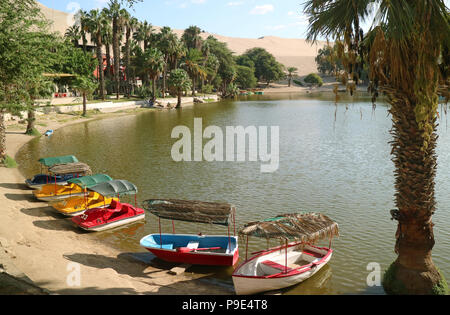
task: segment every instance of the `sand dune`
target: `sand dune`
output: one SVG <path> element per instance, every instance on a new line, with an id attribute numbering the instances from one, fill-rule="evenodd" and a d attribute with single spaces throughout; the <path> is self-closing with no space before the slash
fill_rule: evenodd
<path id="1" fill-rule="evenodd" d="M 272 36 L 267 36 L 256 39 L 252 38 L 240 38 L 230 37 L 204 32 L 201 37 L 206 38 L 211 35 L 215 37 L 220 41 L 227 43 L 228 47 L 237 55 L 242 54 L 247 50 L 256 47 L 260 47 L 265 49 L 275 56 L 278 61 L 287 67 L 295 67 L 299 69 L 298 73 L 300 76 L 308 74 L 312 72 L 317 72 L 316 64 L 314 59 L 317 54 L 318 50 L 324 46 L 326 42 L 319 42 L 313 45 L 307 42 L 303 39 L 289 39 Z M 51 30 L 64 34 L 67 28 L 74 24 L 70 14 L 49 8 L 39 3 L 41 10 L 46 18 L 53 22 Z M 183 30 L 174 29 L 174 31 L 179 37 L 183 32 Z M 154 28 L 159 29 L 159 27 Z"/>

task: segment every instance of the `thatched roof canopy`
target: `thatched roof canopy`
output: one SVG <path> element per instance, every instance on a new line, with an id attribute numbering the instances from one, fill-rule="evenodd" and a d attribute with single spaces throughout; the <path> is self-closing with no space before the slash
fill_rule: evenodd
<path id="1" fill-rule="evenodd" d="M 90 168 L 87 164 L 79 162 L 75 162 L 77 163 L 57 164 L 56 164 L 49 168 L 49 172 L 62 175 L 65 174 L 77 174 L 88 175 L 92 175 L 92 172 Z"/>
<path id="2" fill-rule="evenodd" d="M 228 226 L 230 215 L 235 213 L 235 206 L 227 203 L 204 202 L 200 201 L 190 201 L 170 199 L 165 200 L 155 199 L 144 201 L 144 208 L 153 214 L 161 218 L 191 222 L 207 223 Z"/>
<path id="3" fill-rule="evenodd" d="M 319 239 L 339 235 L 338 224 L 325 215 L 318 213 L 300 213 L 296 214 L 285 214 L 272 218 L 261 221 L 248 223 L 238 231 L 240 235 L 253 236 L 265 238 L 279 238 L 290 239 L 292 238 L 299 239 L 304 242 L 314 242 Z"/>

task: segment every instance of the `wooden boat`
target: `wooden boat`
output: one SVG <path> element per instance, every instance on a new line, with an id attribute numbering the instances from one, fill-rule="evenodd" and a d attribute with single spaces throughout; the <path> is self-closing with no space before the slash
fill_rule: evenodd
<path id="1" fill-rule="evenodd" d="M 51 157 L 46 158 L 42 158 L 38 160 L 41 166 L 41 173 L 36 175 L 29 179 L 25 179 L 25 183 L 29 188 L 36 189 L 40 189 L 44 185 L 51 183 L 56 183 L 60 185 L 66 185 L 68 180 L 74 177 L 74 174 L 60 174 L 48 175 L 48 168 L 49 168 L 57 164 L 75 163 L 79 161 L 75 156 L 71 155 L 67 156 Z M 44 170 L 47 171 L 47 173 L 44 173 Z"/>
<path id="2" fill-rule="evenodd" d="M 144 237 L 140 240 L 140 245 L 145 248 L 159 258 L 171 262 L 198 265 L 231 266 L 235 265 L 239 257 L 237 236 L 230 236 L 229 221 L 232 217 L 234 224 L 235 212 L 235 206 L 225 203 L 218 203 L 195 201 L 189 201 L 169 199 L 165 200 L 154 199 L 144 201 L 144 208 L 159 218 L 191 222 L 206 223 L 228 226 L 228 235 L 214 235 L 214 236 L 190 234 L 175 234 L 175 227 L 172 234 L 165 234 L 161 233 L 161 225 L 159 220 L 159 234 L 151 234 Z"/>
<path id="3" fill-rule="evenodd" d="M 236 268 L 232 275 L 234 285 L 236 293 L 240 295 L 246 295 L 285 288 L 299 283 L 311 277 L 330 261 L 333 252 L 331 248 L 314 246 L 310 243 L 329 235 L 331 244 L 332 235 L 338 235 L 338 225 L 325 215 L 313 213 L 307 214 L 287 214 L 259 222 L 253 222 L 246 225 L 239 231 L 240 235 L 247 236 L 247 244 L 249 235 L 268 238 L 282 238 L 286 241 L 284 245 L 254 253 L 254 256 L 246 260 Z M 288 244 L 288 238 L 297 238 L 300 240 Z"/>
<path id="4" fill-rule="evenodd" d="M 97 175 L 78 177 L 80 178 L 73 178 L 67 181 L 67 185 L 61 185 L 51 184 L 45 185 L 39 190 L 33 191 L 34 196 L 39 200 L 45 201 L 49 202 L 57 200 L 64 199 L 75 196 L 85 196 L 87 188 L 89 188 L 104 182 L 112 180 L 112 178 L 105 174 L 95 174 Z"/>
<path id="5" fill-rule="evenodd" d="M 50 205 L 58 212 L 64 215 L 69 216 L 76 216 L 81 214 L 85 212 L 86 210 L 96 208 L 105 208 L 109 206 L 113 200 L 118 201 L 118 198 L 112 198 L 103 196 L 91 190 L 86 196 L 75 196 L 67 198 L 63 200 L 59 200 L 51 202 Z"/>
<path id="6" fill-rule="evenodd" d="M 128 224 L 145 219 L 145 212 L 144 210 L 130 204 L 120 202 L 116 200 L 112 200 L 110 206 L 102 208 L 97 208 L 86 210 L 83 214 L 73 217 L 72 220 L 78 227 L 88 231 L 103 231 Z M 119 199 L 121 195 L 137 194 L 137 187 L 133 184 L 124 180 L 115 180 L 103 183 L 90 188 L 92 190 L 103 196 L 112 196 L 116 195 Z"/>

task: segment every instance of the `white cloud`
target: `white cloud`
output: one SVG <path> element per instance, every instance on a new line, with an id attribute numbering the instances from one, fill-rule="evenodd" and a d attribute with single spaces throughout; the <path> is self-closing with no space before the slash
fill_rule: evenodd
<path id="1" fill-rule="evenodd" d="M 266 5 L 257 6 L 250 11 L 250 14 L 257 15 L 263 15 L 268 13 L 274 11 L 274 6 L 270 4 L 264 4 Z"/>
<path id="2" fill-rule="evenodd" d="M 242 1 L 239 1 L 235 2 L 229 2 L 228 1 L 227 6 L 239 6 L 244 4 L 244 2 Z"/>

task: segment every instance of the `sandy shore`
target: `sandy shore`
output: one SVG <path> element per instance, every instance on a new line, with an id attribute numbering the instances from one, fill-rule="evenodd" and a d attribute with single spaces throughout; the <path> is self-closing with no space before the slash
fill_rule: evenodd
<path id="1" fill-rule="evenodd" d="M 211 284 L 200 279 L 209 275 L 205 274 L 198 275 L 187 272 L 182 275 L 172 276 L 167 271 L 174 266 L 154 260 L 149 264 L 152 257 L 150 253 L 123 253 L 93 239 L 92 234 L 83 232 L 75 228 L 70 220 L 52 211 L 46 203 L 34 200 L 30 191 L 24 184 L 24 179 L 19 170 L 0 167 L 0 202 L 3 206 L 0 212 L 0 271 L 26 280 L 30 279 L 34 284 L 54 294 L 160 294 L 181 295 L 204 294 L 233 294 L 232 290 Z M 52 114 L 38 117 L 36 125 L 40 132 L 50 129 L 55 129 L 81 122 L 87 119 L 69 115 Z M 33 138 L 23 134 L 24 126 L 9 122 L 7 130 L 7 154 L 14 157 L 21 146 Z M 121 115 L 133 115 L 148 109 L 141 109 L 120 113 L 94 115 L 90 120 Z M 23 290 L 24 293 L 36 294 L 39 290 Z M 79 283 L 73 279 L 80 279 Z M 79 270 L 79 274 L 73 273 Z"/>

